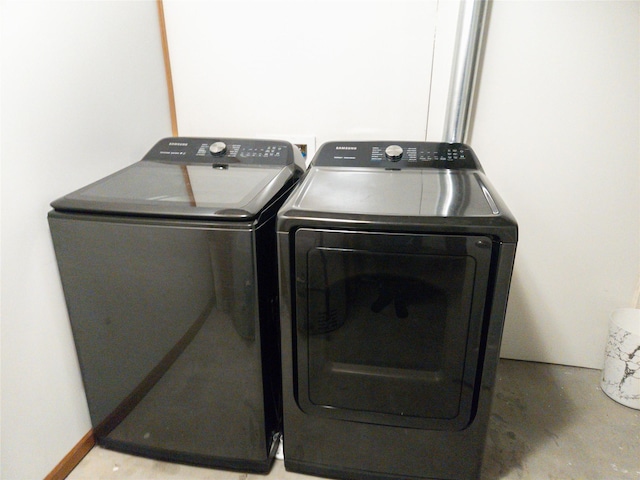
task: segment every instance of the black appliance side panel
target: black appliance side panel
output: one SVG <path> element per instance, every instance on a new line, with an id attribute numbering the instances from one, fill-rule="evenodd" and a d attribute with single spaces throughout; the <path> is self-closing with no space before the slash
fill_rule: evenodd
<path id="1" fill-rule="evenodd" d="M 278 266 L 275 227 L 276 222 L 275 209 L 269 219 L 256 229 L 256 262 L 258 285 L 259 323 L 262 354 L 261 362 L 263 378 L 264 398 L 265 424 L 267 439 L 274 440 L 272 447 L 277 450 L 278 443 L 275 439 L 280 437 L 282 430 L 282 388 L 280 328 L 279 311 Z"/>
<path id="2" fill-rule="evenodd" d="M 270 464 L 271 432 L 265 431 L 265 418 L 261 358 L 262 352 L 255 253 L 255 228 L 216 228 L 184 222 L 168 222 L 50 212 L 49 221 L 92 421 L 99 443 L 112 448 L 157 458 L 253 471 L 266 471 Z M 267 415 L 276 418 L 277 411 Z"/>

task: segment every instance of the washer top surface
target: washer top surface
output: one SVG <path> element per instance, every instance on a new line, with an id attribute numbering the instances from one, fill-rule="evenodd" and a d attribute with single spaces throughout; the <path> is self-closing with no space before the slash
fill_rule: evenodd
<path id="1" fill-rule="evenodd" d="M 86 187 L 55 201 L 51 205 L 57 210 L 88 213 L 107 213 L 111 214 L 209 218 L 235 220 L 243 220 L 256 217 L 271 200 L 299 172 L 294 161 L 298 150 L 287 142 L 262 140 L 190 138 L 176 137 L 160 140 L 142 160 Z"/>

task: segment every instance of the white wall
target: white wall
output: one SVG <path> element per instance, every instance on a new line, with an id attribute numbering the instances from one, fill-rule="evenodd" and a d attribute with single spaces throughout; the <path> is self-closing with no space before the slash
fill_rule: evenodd
<path id="1" fill-rule="evenodd" d="M 426 135 L 440 137 L 450 74 L 450 63 L 457 22 L 458 2 L 386 0 L 381 2 L 304 0 L 290 1 L 194 1 L 164 0 L 174 82 L 179 131 L 183 135 L 271 136 L 280 134 L 285 138 L 309 135 L 315 137 L 318 144 L 329 140 L 382 138 L 424 140 Z M 435 55 L 439 60 L 435 65 L 431 62 Z"/>
<path id="2" fill-rule="evenodd" d="M 487 172 L 520 221 L 521 236 L 502 353 L 505 357 L 601 368 L 610 310 L 629 305 L 639 273 L 640 217 L 639 148 L 639 1 L 495 1 L 490 9 L 486 49 L 477 100 L 477 110 L 469 142 L 475 148 Z M 332 139 L 441 139 L 452 45 L 457 18 L 457 3 L 445 1 L 401 2 L 329 1 L 269 2 L 189 2 L 166 0 L 167 25 L 176 92 L 178 121 L 181 134 L 249 136 L 267 134 L 315 135 L 318 144 Z"/>
<path id="3" fill-rule="evenodd" d="M 577 2 L 497 1 L 492 5 L 475 119 L 470 141 L 483 162 L 486 171 L 519 220 L 520 238 L 502 352 L 505 357 L 601 368 L 610 312 L 615 308 L 630 306 L 639 273 L 640 225 L 640 2 L 581 1 Z"/>
<path id="4" fill-rule="evenodd" d="M 39 479 L 46 475 L 91 428 L 46 219 L 50 201 L 141 158 L 157 139 L 171 134 L 166 85 L 155 2 L 36 2 L 8 1 L 2 4 L 2 127 L 1 138 L 2 172 L 1 369 L 2 377 L 0 477 L 7 480 Z"/>

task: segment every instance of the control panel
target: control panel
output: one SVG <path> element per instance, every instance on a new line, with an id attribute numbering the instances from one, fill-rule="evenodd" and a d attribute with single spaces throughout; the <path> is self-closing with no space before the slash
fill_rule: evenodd
<path id="1" fill-rule="evenodd" d="M 240 139 L 224 138 L 201 138 L 173 137 L 161 140 L 146 154 L 143 160 L 188 164 L 209 164 L 225 167 L 235 164 L 246 165 L 257 165 L 284 166 L 294 162 L 292 147 L 288 142 L 269 140 Z"/>
<path id="2" fill-rule="evenodd" d="M 330 142 L 323 145 L 317 153 L 313 161 L 314 166 L 330 166 L 377 167 L 393 170 L 409 168 L 466 169 L 477 169 L 481 168 L 473 151 L 466 145 L 458 143 L 454 144 L 433 142 Z"/>

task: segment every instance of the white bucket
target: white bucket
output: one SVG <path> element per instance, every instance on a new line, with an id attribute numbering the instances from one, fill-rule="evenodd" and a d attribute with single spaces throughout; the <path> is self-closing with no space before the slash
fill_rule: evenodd
<path id="1" fill-rule="evenodd" d="M 605 353 L 604 367 L 602 373 L 601 388 L 607 395 L 620 404 L 636 409 L 640 409 L 640 309 L 628 308 L 614 310 L 611 316 L 608 340 Z"/>

